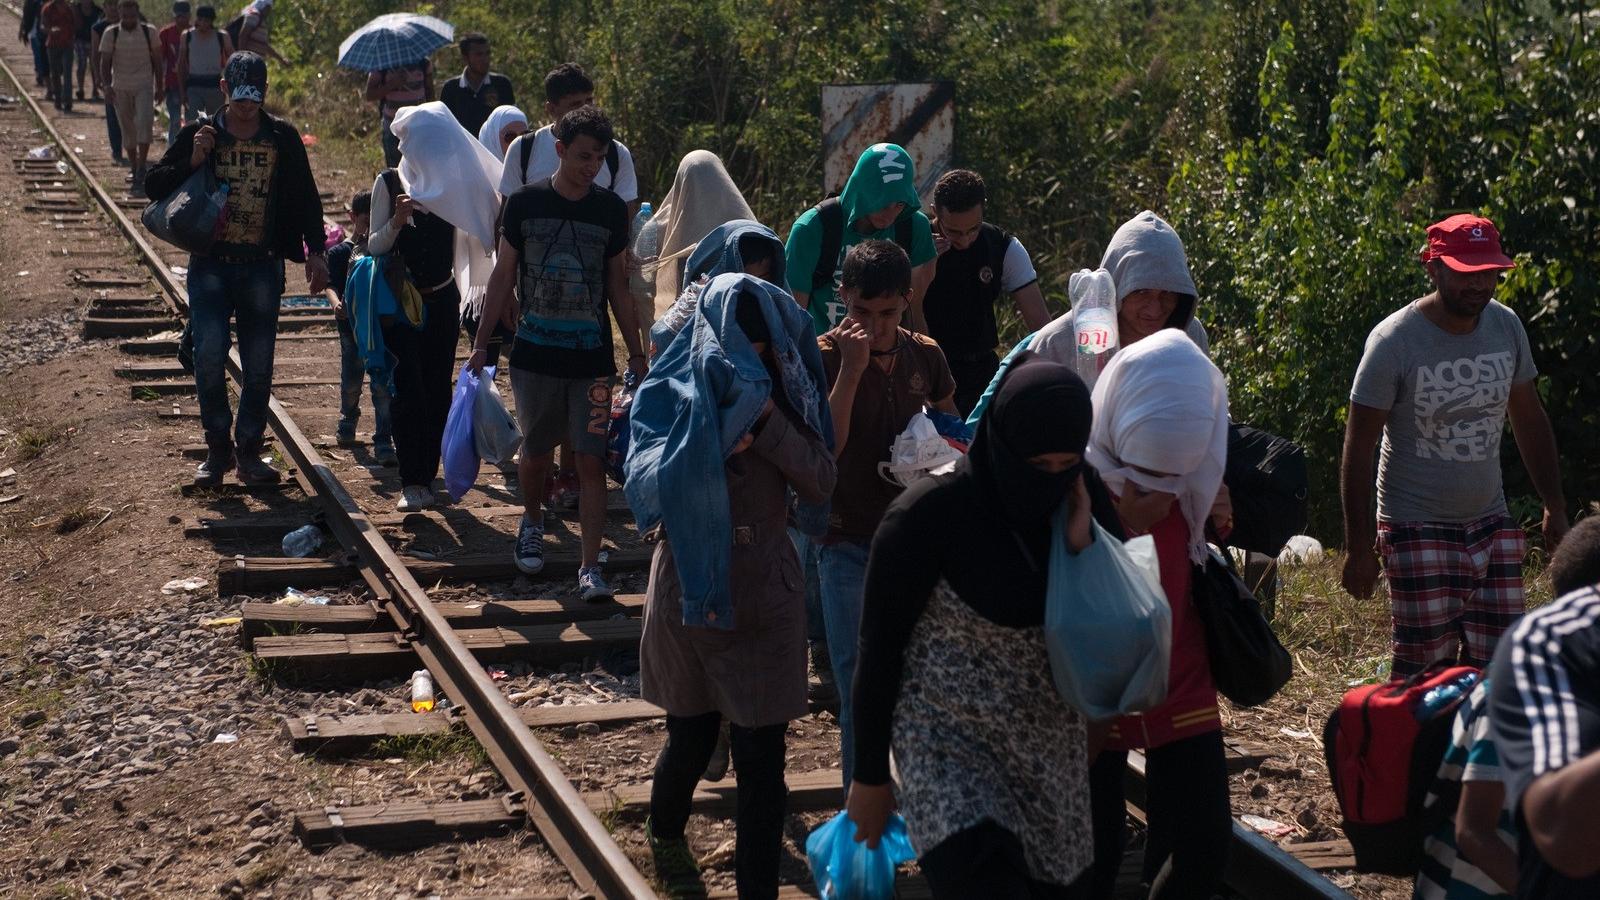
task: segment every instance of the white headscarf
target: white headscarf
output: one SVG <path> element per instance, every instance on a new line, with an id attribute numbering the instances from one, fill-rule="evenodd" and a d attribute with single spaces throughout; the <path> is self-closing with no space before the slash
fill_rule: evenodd
<path id="1" fill-rule="evenodd" d="M 717 156 L 707 150 L 693 150 L 680 161 L 672 187 L 652 217 L 651 224 L 656 224 L 659 250 L 655 260 L 645 260 L 643 274 L 647 285 L 653 285 L 654 314 L 657 319 L 677 300 L 680 291 L 678 262 L 687 259 L 702 238 L 719 226 L 736 219 L 755 219 L 754 214 Z"/>
<path id="2" fill-rule="evenodd" d="M 510 105 L 501 105 L 492 111 L 478 133 L 478 141 L 499 161 L 503 162 L 504 154 L 501 138 L 506 126 L 520 122 L 526 126 L 528 122 L 526 115 L 517 107 Z"/>
<path id="3" fill-rule="evenodd" d="M 1190 530 L 1189 556 L 1193 562 L 1200 563 L 1206 554 L 1205 523 L 1221 486 L 1226 462 L 1228 423 L 1227 385 L 1220 371 L 1182 331 L 1164 329 L 1118 352 L 1100 375 L 1093 392 L 1094 417 L 1086 457 L 1112 491 L 1120 494 L 1129 480 L 1149 490 L 1175 493 Z M 1152 476 L 1134 467 L 1168 473 L 1168 477 Z"/>
<path id="4" fill-rule="evenodd" d="M 403 188 L 422 209 L 439 216 L 456 227 L 455 264 L 462 311 L 481 309 L 496 244 L 495 222 L 501 204 L 497 188 L 501 166 L 489 151 L 464 129 L 442 102 L 433 101 L 399 109 L 391 125 L 403 155 L 398 171 Z"/>

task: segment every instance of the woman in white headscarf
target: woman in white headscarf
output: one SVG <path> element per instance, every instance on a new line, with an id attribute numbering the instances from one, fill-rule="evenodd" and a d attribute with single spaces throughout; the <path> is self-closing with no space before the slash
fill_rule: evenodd
<path id="1" fill-rule="evenodd" d="M 398 322 L 384 328 L 384 340 L 394 357 L 394 435 L 402 485 L 401 512 L 423 509 L 435 503 L 431 485 L 438 472 L 441 440 L 449 406 L 460 315 L 474 303 L 480 309 L 483 289 L 475 286 L 474 272 L 493 261 L 487 247 L 493 246 L 499 198 L 496 188 L 499 167 L 488 152 L 462 128 L 443 103 L 436 101 L 400 109 L 391 125 L 403 155 L 398 170 L 384 170 L 375 181 L 371 193 L 371 232 L 367 247 L 374 256 L 393 253 L 404 260 L 410 278 L 422 298 L 426 312 L 419 328 Z"/>
<path id="2" fill-rule="evenodd" d="M 642 284 L 635 287 L 640 310 L 639 321 L 648 338 L 648 327 L 671 307 L 679 295 L 685 263 L 700 241 L 715 228 L 735 219 L 755 219 L 754 214 L 718 157 L 707 150 L 694 150 L 680 161 L 672 187 L 636 240 L 634 250 L 641 263 Z M 646 254 L 640 250 L 654 247 L 654 251 Z"/>
<path id="3" fill-rule="evenodd" d="M 528 120 L 524 112 L 512 105 L 501 105 L 492 111 L 480 129 L 477 136 L 480 143 L 493 154 L 496 160 L 503 162 L 506 151 L 510 143 L 530 130 Z"/>
<path id="4" fill-rule="evenodd" d="M 1110 897 L 1123 854 L 1125 817 L 1122 783 L 1129 748 L 1145 750 L 1149 832 L 1143 879 L 1152 885 L 1151 898 L 1208 898 L 1221 889 L 1231 831 L 1231 814 L 1220 716 L 1203 631 L 1193 604 L 1193 565 L 1205 559 L 1207 520 L 1223 534 L 1232 526 L 1222 482 L 1227 450 L 1227 388 L 1221 372 L 1182 330 L 1166 327 L 1121 350 L 1102 371 L 1093 391 L 1094 419 L 1086 455 L 1115 498 L 1119 516 L 1129 537 L 1148 534 L 1154 538 L 1163 589 L 1172 611 L 1173 642 L 1167 701 L 1150 711 L 1117 719 L 1090 776 L 1095 828 L 1095 897 Z"/>

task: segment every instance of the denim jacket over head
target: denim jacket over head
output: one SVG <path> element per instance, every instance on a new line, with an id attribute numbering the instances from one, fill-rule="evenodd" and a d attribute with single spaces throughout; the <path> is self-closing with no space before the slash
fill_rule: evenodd
<path id="1" fill-rule="evenodd" d="M 670 541 L 683 589 L 682 604 L 685 625 L 735 628 L 729 574 L 733 532 L 724 465 L 739 441 L 755 424 L 773 390 L 772 377 L 734 317 L 742 296 L 759 302 L 772 339 L 771 344 L 787 406 L 832 449 L 833 439 L 825 373 L 809 316 L 783 288 L 741 272 L 718 275 L 704 290 L 690 323 L 669 340 L 636 392 L 630 416 L 631 449 L 626 464 L 625 493 L 642 534 L 660 525 Z"/>

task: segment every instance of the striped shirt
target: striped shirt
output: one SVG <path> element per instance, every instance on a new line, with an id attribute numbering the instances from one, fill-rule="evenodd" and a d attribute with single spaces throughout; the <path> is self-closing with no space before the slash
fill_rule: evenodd
<path id="1" fill-rule="evenodd" d="M 1510 808 L 1519 811 L 1523 792 L 1538 777 L 1563 769 L 1600 747 L 1600 589 L 1600 584 L 1575 591 L 1523 617 L 1502 639 L 1491 667 L 1491 716 L 1494 740 L 1502 762 Z M 1576 881 L 1559 874 L 1544 861 L 1521 822 L 1518 812 L 1519 850 L 1518 898 L 1600 898 L 1600 875 Z"/>
<path id="2" fill-rule="evenodd" d="M 1425 807 L 1430 808 L 1460 796 L 1459 785 L 1471 782 L 1503 782 L 1488 715 L 1484 714 L 1488 704 L 1488 681 L 1478 684 L 1460 707 L 1453 725 L 1451 742 L 1440 765 L 1435 782 L 1425 801 Z M 1453 810 L 1436 830 L 1424 840 L 1424 859 L 1415 884 L 1413 900 L 1482 900 L 1509 896 L 1486 874 L 1459 853 L 1455 837 L 1455 818 Z M 1515 848 L 1514 827 L 1508 809 L 1502 808 L 1496 830 L 1508 847 Z"/>

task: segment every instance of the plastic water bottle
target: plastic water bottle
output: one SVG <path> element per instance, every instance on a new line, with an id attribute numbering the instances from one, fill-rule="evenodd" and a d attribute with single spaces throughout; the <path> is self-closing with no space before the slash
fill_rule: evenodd
<path id="1" fill-rule="evenodd" d="M 1428 719 L 1466 695 L 1480 679 L 1477 672 L 1469 672 L 1455 679 L 1436 686 L 1425 692 L 1415 711 L 1416 718 L 1420 721 Z"/>
<path id="2" fill-rule="evenodd" d="M 434 687 L 431 675 L 427 670 L 417 670 L 412 674 L 411 689 L 411 705 L 414 712 L 429 712 L 434 708 L 435 702 Z"/>
<path id="3" fill-rule="evenodd" d="M 315 524 L 307 524 L 287 534 L 282 540 L 282 550 L 285 556 L 292 557 L 306 557 L 316 551 L 322 544 L 322 535 L 320 530 Z"/>
<path id="4" fill-rule="evenodd" d="M 1102 268 L 1094 271 L 1085 269 L 1073 274 L 1069 281 L 1069 297 L 1072 303 L 1075 345 L 1074 368 L 1086 385 L 1093 386 L 1100 371 L 1117 347 L 1119 339 L 1116 314 L 1116 288 L 1110 272 Z"/>
<path id="5" fill-rule="evenodd" d="M 634 218 L 630 233 L 635 255 L 642 260 L 652 260 L 659 255 L 659 229 L 646 229 L 645 226 L 653 216 L 653 206 L 647 201 L 641 204 L 638 214 Z"/>

